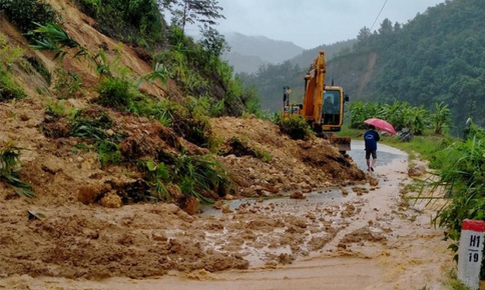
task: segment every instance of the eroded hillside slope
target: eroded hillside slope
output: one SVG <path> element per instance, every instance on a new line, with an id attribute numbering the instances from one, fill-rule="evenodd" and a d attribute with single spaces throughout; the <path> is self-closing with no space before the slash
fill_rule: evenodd
<path id="1" fill-rule="evenodd" d="M 325 140 L 294 141 L 280 133 L 278 127 L 270 122 L 250 117 L 245 119 L 225 117 L 210 120 L 210 129 L 215 145 L 207 146 L 186 140 L 186 133 L 194 123 L 185 119 L 165 125 L 157 119 L 106 106 L 99 101 L 101 80 L 88 62 L 67 55 L 61 63 L 53 58 L 53 53 L 35 51 L 4 15 L 0 15 L 0 33 L 7 43 L 0 49 L 21 48 L 24 55 L 7 68 L 15 82 L 25 93 L 25 98 L 0 102 L 0 145 L 13 144 L 21 149 L 21 179 L 30 183 L 35 196 L 27 201 L 17 195 L 14 189 L 5 182 L 0 182 L 0 263 L 1 275 L 25 274 L 70 277 L 102 277 L 115 276 L 144 277 L 164 274 L 170 269 L 186 270 L 205 269 L 211 271 L 249 267 L 249 262 L 237 251 L 207 246 L 197 229 L 219 228 L 223 222 L 212 223 L 210 219 L 188 215 L 197 213 L 199 203 L 193 196 L 202 196 L 216 200 L 231 199 L 243 196 L 264 197 L 311 191 L 326 187 L 367 183 L 367 177 L 350 158 L 343 156 Z M 130 45 L 120 45 L 94 29 L 94 20 L 81 13 L 70 1 L 50 0 L 51 4 L 61 16 L 61 25 L 70 36 L 92 52 L 103 49 L 113 64 L 128 70 L 134 80 L 152 71 L 151 64 L 141 59 Z M 208 163 L 227 172 L 230 183 L 216 189 L 206 189 L 191 195 L 183 190 L 196 182 L 185 175 L 178 185 L 163 169 L 155 181 L 151 174 L 157 167 L 172 166 L 187 160 L 203 160 L 207 157 L 217 160 L 220 164 Z M 166 100 L 183 103 L 185 97 L 170 78 L 166 84 L 142 82 L 139 90 L 154 103 Z M 60 73 L 53 73 L 62 69 L 81 77 L 80 89 L 74 94 L 59 89 Z M 296 232 L 287 242 L 292 241 L 295 255 L 304 253 L 298 244 L 303 242 Z M 35 63 L 41 63 L 54 77 L 50 82 Z M 184 170 L 193 170 L 196 163 L 190 163 Z M 298 220 L 289 218 L 286 222 L 299 224 Z M 255 223 L 254 228 L 269 226 Z"/>

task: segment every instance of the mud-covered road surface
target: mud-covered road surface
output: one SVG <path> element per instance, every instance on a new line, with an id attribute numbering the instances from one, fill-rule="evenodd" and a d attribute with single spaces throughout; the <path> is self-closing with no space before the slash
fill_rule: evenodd
<path id="1" fill-rule="evenodd" d="M 451 252 L 445 248 L 449 245 L 442 240 L 442 230 L 433 228 L 430 224 L 430 218 L 434 213 L 432 204 L 427 208 L 423 205 L 404 201 L 402 187 L 409 182 L 407 175 L 407 155 L 393 148 L 379 144 L 379 156 L 386 160 L 379 161 L 374 174 L 379 180 L 379 186 L 365 185 L 331 189 L 306 194 L 303 199 L 280 198 L 276 199 L 235 201 L 226 204 L 222 210 L 206 210 L 195 218 L 184 216 L 190 223 L 177 225 L 178 229 L 151 230 L 151 235 L 156 237 L 155 241 L 194 239 L 199 241 L 200 250 L 207 253 L 214 252 L 214 256 L 201 254 L 186 242 L 188 252 L 193 251 L 194 263 L 199 259 L 214 259 L 213 268 L 194 271 L 168 268 L 164 276 L 132 279 L 123 277 L 90 279 L 21 275 L 5 275 L 0 281 L 0 289 L 88 289 L 92 290 L 111 289 L 142 289 L 146 290 L 185 289 L 209 290 L 220 289 L 419 289 L 449 289 L 446 284 L 450 272 L 454 267 Z M 224 270 L 221 264 L 242 262 L 240 269 Z M 354 144 L 352 153 L 356 159 L 361 153 L 358 144 Z M 180 262 L 186 263 L 187 257 L 181 254 Z M 149 229 L 139 230 L 142 236 Z"/>

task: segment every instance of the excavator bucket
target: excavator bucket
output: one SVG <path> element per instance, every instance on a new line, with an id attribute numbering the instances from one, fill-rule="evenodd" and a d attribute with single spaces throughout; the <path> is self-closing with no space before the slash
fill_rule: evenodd
<path id="1" fill-rule="evenodd" d="M 348 151 L 352 150 L 351 149 L 351 139 L 350 137 L 342 136 L 337 136 L 333 133 L 329 132 L 323 132 L 322 137 L 325 139 L 329 140 L 330 143 L 337 147 L 340 152 L 344 154 Z"/>

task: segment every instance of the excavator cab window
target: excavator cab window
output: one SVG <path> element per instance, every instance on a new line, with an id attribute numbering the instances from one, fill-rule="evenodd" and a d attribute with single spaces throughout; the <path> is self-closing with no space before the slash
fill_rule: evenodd
<path id="1" fill-rule="evenodd" d="M 336 90 L 325 90 L 323 94 L 324 94 L 323 98 L 324 102 L 323 103 L 323 125 L 340 125 L 341 103 L 341 96 L 340 91 Z"/>

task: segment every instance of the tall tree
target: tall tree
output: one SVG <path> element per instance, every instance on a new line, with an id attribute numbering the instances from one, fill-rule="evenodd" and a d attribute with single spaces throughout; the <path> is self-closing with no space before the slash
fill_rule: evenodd
<path id="1" fill-rule="evenodd" d="M 369 28 L 365 26 L 359 31 L 357 38 L 360 41 L 366 41 L 371 35 L 371 33 L 370 28 Z"/>
<path id="2" fill-rule="evenodd" d="M 204 48 L 205 51 L 210 55 L 218 57 L 222 55 L 225 51 L 229 51 L 230 48 L 223 35 L 222 35 L 215 29 L 205 24 L 201 29 L 202 38 L 200 42 Z"/>
<path id="3" fill-rule="evenodd" d="M 225 18 L 220 12 L 224 9 L 218 5 L 218 0 L 162 0 L 163 7 L 167 8 L 173 16 L 172 23 L 178 26 L 184 31 L 187 24 L 194 24 L 197 22 L 207 25 L 216 25 L 218 19 Z"/>
<path id="4" fill-rule="evenodd" d="M 385 18 L 381 24 L 381 27 L 379 29 L 379 34 L 384 35 L 392 33 L 393 29 L 393 25 L 391 21 L 387 18 L 386 19 Z"/>

